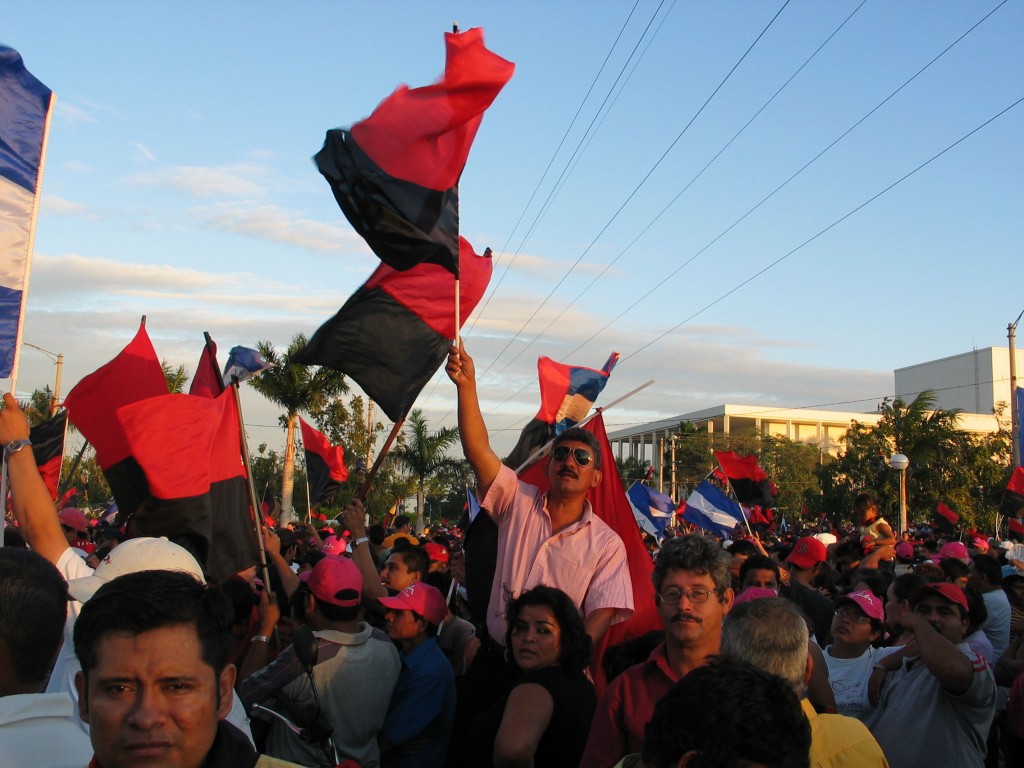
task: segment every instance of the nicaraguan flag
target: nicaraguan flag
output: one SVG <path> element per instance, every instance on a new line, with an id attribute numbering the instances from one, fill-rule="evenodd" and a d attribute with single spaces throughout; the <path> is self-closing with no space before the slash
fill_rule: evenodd
<path id="1" fill-rule="evenodd" d="M 466 488 L 467 498 L 467 508 L 469 521 L 471 525 L 481 510 L 479 503 L 473 491 L 468 487 Z"/>
<path id="2" fill-rule="evenodd" d="M 256 350 L 240 346 L 236 346 L 231 349 L 225 368 L 224 381 L 230 383 L 239 382 L 247 380 L 270 366 L 260 355 Z"/>
<path id="3" fill-rule="evenodd" d="M 13 372 L 24 313 L 24 304 L 29 282 L 31 256 L 50 114 L 54 98 L 52 92 L 26 69 L 20 55 L 12 48 L 0 46 L 0 220 L 4 221 L 0 229 L 0 378 L 10 378 Z"/>
<path id="4" fill-rule="evenodd" d="M 685 520 L 724 539 L 730 537 L 736 525 L 742 522 L 742 513 L 738 503 L 727 497 L 720 489 L 706 479 L 692 492 L 686 503 L 686 508 L 683 514 Z"/>
<path id="5" fill-rule="evenodd" d="M 659 537 L 663 536 L 665 528 L 670 521 L 676 506 L 669 496 L 642 484 L 636 480 L 626 492 L 635 517 L 642 530 L 654 536 Z"/>

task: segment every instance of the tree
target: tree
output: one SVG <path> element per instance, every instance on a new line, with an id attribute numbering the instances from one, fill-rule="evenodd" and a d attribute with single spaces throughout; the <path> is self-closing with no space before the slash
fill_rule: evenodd
<path id="1" fill-rule="evenodd" d="M 283 408 L 286 413 L 280 420 L 287 430 L 286 444 L 281 481 L 282 526 L 293 521 L 293 494 L 295 474 L 295 442 L 294 437 L 296 420 L 300 412 L 313 415 L 326 409 L 331 401 L 349 390 L 342 373 L 326 367 L 306 366 L 291 362 L 293 357 L 307 345 L 305 334 L 297 334 L 283 355 L 279 355 L 270 341 L 257 342 L 257 351 L 271 367 L 249 380 L 249 384 L 267 399 Z"/>
<path id="2" fill-rule="evenodd" d="M 167 387 L 168 393 L 173 394 L 179 394 L 184 392 L 185 383 L 189 380 L 190 374 L 187 368 L 183 365 L 174 366 L 164 359 L 161 363 Z"/>
<path id="3" fill-rule="evenodd" d="M 433 481 L 442 485 L 450 483 L 453 477 L 463 478 L 463 462 L 447 455 L 447 451 L 459 438 L 458 428 L 445 427 L 431 433 L 420 409 L 414 409 L 407 419 L 405 442 L 392 452 L 400 465 L 405 468 L 415 481 L 417 497 L 417 531 L 422 532 L 424 528 L 424 504 L 429 484 Z"/>
<path id="4" fill-rule="evenodd" d="M 631 456 L 624 459 L 615 458 L 615 464 L 624 487 L 628 489 L 635 481 L 645 482 L 651 465 L 649 461 L 644 460 Z"/>

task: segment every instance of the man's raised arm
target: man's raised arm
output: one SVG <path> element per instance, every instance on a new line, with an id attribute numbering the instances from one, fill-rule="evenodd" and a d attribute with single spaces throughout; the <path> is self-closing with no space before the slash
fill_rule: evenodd
<path id="1" fill-rule="evenodd" d="M 460 348 L 450 347 L 446 370 L 450 379 L 455 383 L 458 394 L 458 422 L 463 450 L 476 476 L 478 497 L 483 500 L 501 465 L 500 459 L 490 446 L 488 434 L 479 404 L 475 376 L 475 367 L 472 359 L 460 344 Z"/>

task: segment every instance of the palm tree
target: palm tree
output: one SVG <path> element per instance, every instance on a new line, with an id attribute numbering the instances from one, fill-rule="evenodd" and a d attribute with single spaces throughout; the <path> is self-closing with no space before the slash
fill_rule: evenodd
<path id="1" fill-rule="evenodd" d="M 183 393 L 185 390 L 185 384 L 188 380 L 190 374 L 184 365 L 175 366 L 163 359 L 161 365 L 169 393 Z"/>
<path id="2" fill-rule="evenodd" d="M 295 454 L 294 439 L 296 419 L 300 412 L 312 414 L 325 409 L 332 399 L 348 391 L 348 386 L 340 372 L 326 367 L 312 367 L 291 362 L 292 358 L 307 345 L 306 335 L 300 333 L 295 336 L 284 354 L 280 356 L 270 341 L 257 342 L 257 351 L 271 367 L 249 380 L 250 385 L 269 400 L 285 409 L 286 415 L 280 418 L 287 429 L 287 437 L 282 478 L 282 502 L 281 525 L 286 525 L 293 520 L 292 499 L 293 495 Z"/>
<path id="3" fill-rule="evenodd" d="M 418 533 L 422 533 L 424 526 L 424 508 L 427 485 L 430 480 L 449 478 L 462 471 L 462 462 L 447 455 L 447 451 L 459 438 L 458 428 L 452 427 L 445 427 L 431 433 L 421 410 L 415 409 L 408 416 L 406 441 L 392 452 L 397 461 L 412 475 L 416 483 L 417 495 L 417 514 L 416 529 Z"/>

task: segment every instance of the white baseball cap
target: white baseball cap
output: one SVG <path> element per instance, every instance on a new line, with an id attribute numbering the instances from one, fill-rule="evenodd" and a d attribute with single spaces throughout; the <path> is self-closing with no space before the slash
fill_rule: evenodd
<path id="1" fill-rule="evenodd" d="M 201 566 L 187 550 L 165 538 L 139 537 L 124 542 L 115 547 L 99 564 L 92 575 L 68 581 L 68 592 L 75 600 L 86 602 L 106 583 L 120 576 L 141 571 L 160 570 L 179 571 L 188 573 L 202 583 L 206 583 Z"/>

